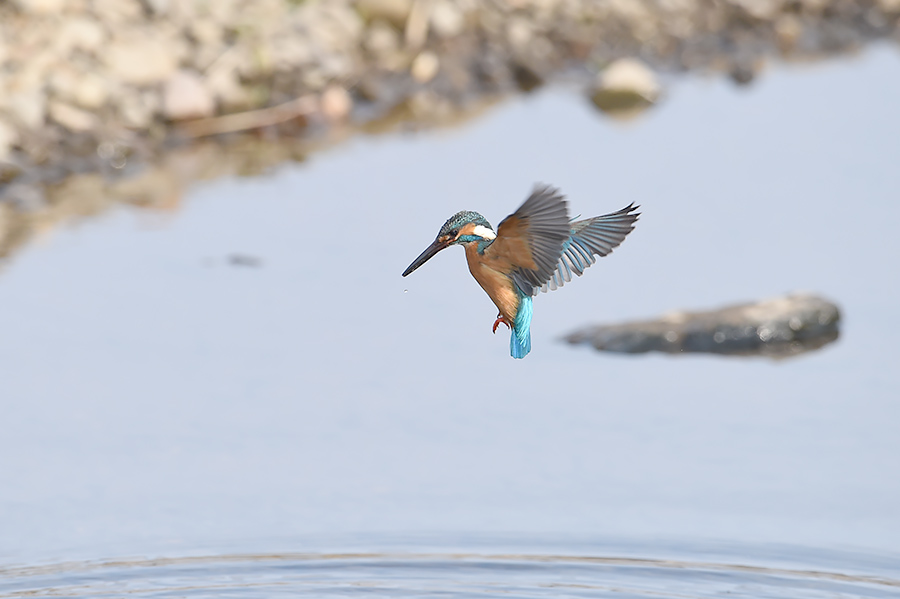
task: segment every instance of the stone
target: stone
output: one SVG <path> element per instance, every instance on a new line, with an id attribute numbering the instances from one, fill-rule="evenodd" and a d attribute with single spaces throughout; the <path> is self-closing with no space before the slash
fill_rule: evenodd
<path id="1" fill-rule="evenodd" d="M 73 95 L 73 91 L 78 82 L 78 72 L 66 65 L 61 65 L 60 67 L 51 71 L 47 80 L 49 92 L 55 97 L 69 98 Z"/>
<path id="2" fill-rule="evenodd" d="M 428 39 L 429 23 L 425 0 L 414 0 L 408 17 L 406 21 L 404 32 L 405 44 L 407 48 L 413 50 L 421 48 Z"/>
<path id="3" fill-rule="evenodd" d="M 780 17 L 776 20 L 774 28 L 779 46 L 783 51 L 790 51 L 795 47 L 803 32 L 802 23 L 799 18 L 794 15 L 788 14 Z"/>
<path id="4" fill-rule="evenodd" d="M 74 87 L 72 99 L 78 106 L 88 109 L 97 109 L 105 104 L 110 94 L 107 83 L 102 77 L 93 72 L 84 74 Z"/>
<path id="5" fill-rule="evenodd" d="M 335 35 L 337 42 L 332 48 L 342 47 L 348 49 L 355 47 L 362 38 L 364 31 L 364 23 L 357 12 L 337 2 L 330 3 L 310 3 L 310 7 L 318 8 L 319 15 L 311 20 L 314 24 L 316 29 L 322 30 L 327 29 L 331 30 Z"/>
<path id="6" fill-rule="evenodd" d="M 329 86 L 322 94 L 320 102 L 320 109 L 324 117 L 331 122 L 337 122 L 346 120 L 349 116 L 354 102 L 345 88 L 338 86 Z"/>
<path id="7" fill-rule="evenodd" d="M 46 107 L 46 96 L 44 92 L 40 90 L 33 90 L 29 92 L 17 93 L 11 94 L 3 99 L 8 113 L 12 116 L 17 123 L 32 129 L 36 129 L 42 126 L 45 121 Z"/>
<path id="8" fill-rule="evenodd" d="M 111 26 L 112 30 L 121 34 L 123 25 L 142 21 L 145 17 L 145 8 L 140 0 L 91 0 L 92 12 L 98 15 L 102 15 L 102 20 L 107 26 Z"/>
<path id="9" fill-rule="evenodd" d="M 368 20 L 383 19 L 388 21 L 399 27 L 403 27 L 412 9 L 413 0 L 357 0 L 356 5 L 356 9 L 362 16 Z"/>
<path id="10" fill-rule="evenodd" d="M 274 71 L 292 71 L 300 66 L 314 61 L 316 57 L 314 51 L 310 46 L 305 39 L 297 36 L 280 36 L 271 40 L 270 45 L 270 59 L 272 63 L 272 67 Z"/>
<path id="11" fill-rule="evenodd" d="M 163 115 L 170 120 L 179 120 L 211 116 L 215 111 L 215 103 L 211 93 L 205 86 L 203 80 L 195 72 L 180 70 L 167 80 L 163 94 Z"/>
<path id="12" fill-rule="evenodd" d="M 454 4 L 447 0 L 435 0 L 432 4 L 429 19 L 431 30 L 440 37 L 447 38 L 453 37 L 461 33 L 465 24 L 465 18 L 461 10 Z"/>
<path id="13" fill-rule="evenodd" d="M 158 16 L 165 15 L 169 12 L 171 5 L 170 0 L 141 0 L 142 5 L 152 14 Z"/>
<path id="14" fill-rule="evenodd" d="M 65 22 L 61 24 L 59 34 L 55 36 L 54 43 L 56 49 L 59 54 L 67 54 L 75 49 L 96 54 L 106 39 L 106 35 L 100 23 L 93 19 L 81 16 L 67 18 Z"/>
<path id="15" fill-rule="evenodd" d="M 599 75 L 597 83 L 591 95 L 591 101 L 603 112 L 618 119 L 628 119 L 637 116 L 657 101 L 661 93 L 661 88 L 653 72 L 641 61 L 629 58 L 615 60 Z"/>
<path id="16" fill-rule="evenodd" d="M 519 89 L 524 92 L 531 92 L 539 88 L 544 85 L 545 80 L 541 73 L 536 70 L 533 66 L 523 62 L 518 62 L 510 66 L 511 73 L 516 84 Z"/>
<path id="17" fill-rule="evenodd" d="M 119 109 L 126 126 L 137 129 L 145 129 L 149 127 L 158 111 L 159 100 L 155 94 L 149 93 L 140 93 L 133 90 L 128 93 L 124 93 L 119 99 Z"/>
<path id="18" fill-rule="evenodd" d="M 386 22 L 382 20 L 377 20 L 372 23 L 368 29 L 365 38 L 364 43 L 366 50 L 374 54 L 382 55 L 394 52 L 400 47 L 400 39 L 397 30 Z"/>
<path id="19" fill-rule="evenodd" d="M 221 26 L 211 19 L 205 18 L 201 18 L 190 22 L 188 29 L 190 35 L 197 43 L 205 46 L 210 45 L 218 45 L 222 42 L 224 30 Z"/>
<path id="20" fill-rule="evenodd" d="M 221 107 L 231 110 L 247 108 L 253 104 L 253 98 L 249 91 L 241 85 L 237 70 L 225 67 L 221 68 L 216 67 L 207 71 L 206 86 L 212 94 Z"/>
<path id="21" fill-rule="evenodd" d="M 12 148 L 18 140 L 18 131 L 9 124 L 0 119 L 0 162 L 7 159 Z"/>
<path id="22" fill-rule="evenodd" d="M 811 294 L 794 294 L 782 297 L 699 312 L 675 312 L 654 320 L 629 322 L 620 324 L 586 327 L 568 335 L 565 339 L 572 344 L 588 343 L 598 350 L 622 353 L 641 353 L 655 351 L 680 354 L 693 352 L 733 355 L 760 355 L 777 358 L 782 358 L 817 349 L 837 339 L 841 312 L 835 303 Z"/>
<path id="23" fill-rule="evenodd" d="M 437 55 L 430 51 L 426 51 L 419 54 L 414 60 L 411 66 L 411 74 L 414 79 L 421 83 L 425 83 L 433 79 L 439 71 L 440 63 Z"/>
<path id="24" fill-rule="evenodd" d="M 4 186 L 16 180 L 17 178 L 25 173 L 25 168 L 20 164 L 10 162 L 6 162 L 2 159 L 0 159 L 0 190 Z M 2 202 L 2 193 L 0 193 L 0 202 Z M 0 123 L 0 128 L 2 128 L 4 124 Z M 13 128 L 13 134 L 16 134 L 15 130 Z"/>
<path id="25" fill-rule="evenodd" d="M 111 69 L 111 74 L 124 82 L 136 85 L 147 85 L 162 82 L 172 76 L 178 65 L 177 51 L 160 38 L 142 37 L 130 39 L 118 39 L 109 46 L 104 54 L 107 66 Z"/>
<path id="26" fill-rule="evenodd" d="M 506 33 L 510 43 L 515 48 L 521 50 L 525 48 L 534 37 L 531 22 L 522 17 L 516 17 L 509 21 L 506 28 Z"/>
<path id="27" fill-rule="evenodd" d="M 47 15 L 54 14 L 64 9 L 67 0 L 14 0 L 14 4 L 21 10 L 28 13 L 40 15 Z"/>
<path id="28" fill-rule="evenodd" d="M 57 100 L 48 103 L 48 113 L 52 120 L 74 132 L 91 130 L 97 126 L 97 121 L 95 116 L 89 113 Z"/>
<path id="29" fill-rule="evenodd" d="M 46 207 L 47 203 L 46 191 L 43 187 L 33 184 L 18 182 L 13 182 L 3 188 L 3 201 L 15 206 L 17 212 L 36 212 Z"/>
<path id="30" fill-rule="evenodd" d="M 611 62 L 600 76 L 599 87 L 604 90 L 631 92 L 639 95 L 650 102 L 655 102 L 661 92 L 661 88 L 652 70 L 639 60 L 631 58 L 624 58 Z"/>
<path id="31" fill-rule="evenodd" d="M 782 8 L 785 0 L 729 0 L 731 4 L 739 7 L 752 17 L 762 21 L 771 21 L 778 15 Z"/>

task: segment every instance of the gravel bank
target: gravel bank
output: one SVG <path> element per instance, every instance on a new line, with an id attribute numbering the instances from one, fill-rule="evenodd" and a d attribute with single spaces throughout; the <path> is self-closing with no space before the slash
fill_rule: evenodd
<path id="1" fill-rule="evenodd" d="M 284 160 L 299 158 L 362 129 L 378 131 L 398 126 L 445 124 L 478 112 L 483 105 L 515 91 L 532 89 L 561 76 L 577 76 L 601 110 L 614 111 L 653 103 L 661 92 L 653 72 L 708 71 L 725 73 L 739 83 L 752 82 L 770 57 L 805 60 L 852 50 L 875 38 L 898 38 L 899 0 L 435 0 L 0 0 L 0 257 L 6 255 L 36 228 L 95 211 L 114 201 L 169 206 L 185 182 L 225 172 L 256 172 Z"/>

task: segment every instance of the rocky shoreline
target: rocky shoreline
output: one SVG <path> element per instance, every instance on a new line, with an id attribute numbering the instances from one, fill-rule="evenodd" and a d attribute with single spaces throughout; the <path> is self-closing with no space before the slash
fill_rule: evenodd
<path id="1" fill-rule="evenodd" d="M 900 0 L 435 0 L 62 0 L 14 0 L 0 3 L 0 257 L 7 255 L 37 229 L 120 202 L 164 207 L 176 201 L 186 182 L 228 173 L 254 173 L 285 160 L 295 160 L 357 132 L 448 124 L 471 116 L 496 99 L 567 76 L 581 80 L 599 109 L 610 112 L 652 104 L 659 91 L 653 72 L 719 72 L 742 84 L 752 81 L 769 59 L 806 60 L 852 51 L 875 39 L 900 39 Z"/>

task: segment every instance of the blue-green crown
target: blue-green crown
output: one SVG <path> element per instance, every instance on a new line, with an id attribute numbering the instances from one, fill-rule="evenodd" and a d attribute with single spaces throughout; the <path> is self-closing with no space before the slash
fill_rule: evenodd
<path id="1" fill-rule="evenodd" d="M 461 211 L 456 214 L 446 221 L 439 231 L 438 237 L 448 235 L 452 232 L 457 230 L 466 224 L 473 223 L 477 225 L 481 225 L 490 229 L 492 228 L 488 221 L 479 213 L 472 211 Z"/>

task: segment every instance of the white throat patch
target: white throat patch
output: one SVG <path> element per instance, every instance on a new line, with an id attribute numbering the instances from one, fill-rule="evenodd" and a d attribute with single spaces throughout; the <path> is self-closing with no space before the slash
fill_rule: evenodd
<path id="1" fill-rule="evenodd" d="M 484 239 L 492 240 L 496 238 L 496 233 L 491 229 L 487 227 L 480 225 L 476 225 L 472 233 Z"/>

